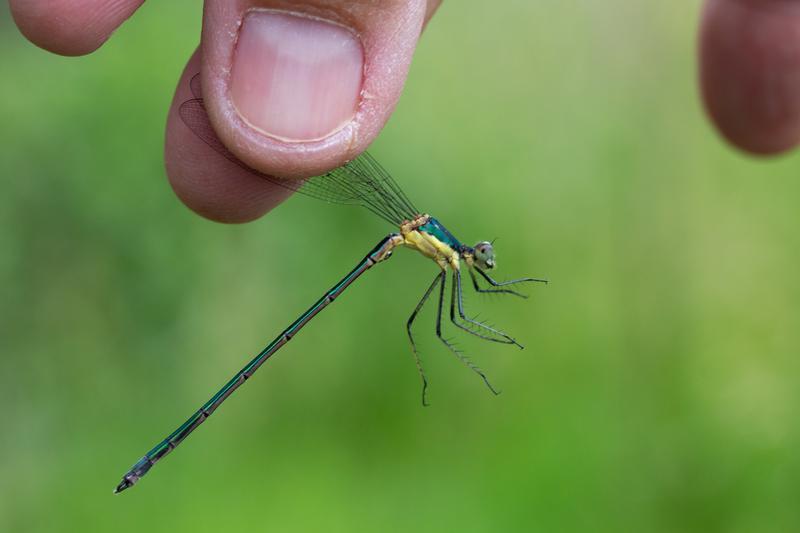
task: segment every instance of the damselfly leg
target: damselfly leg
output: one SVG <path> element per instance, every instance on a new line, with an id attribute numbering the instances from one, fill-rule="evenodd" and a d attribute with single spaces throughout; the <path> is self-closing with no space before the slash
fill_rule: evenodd
<path id="1" fill-rule="evenodd" d="M 517 346 L 521 349 L 524 347 L 511 337 L 505 333 L 487 324 L 466 316 L 463 303 L 463 293 L 460 270 L 453 270 L 452 283 L 450 313 L 451 321 L 458 327 L 467 332 L 483 339 L 495 342 L 507 344 L 513 344 Z M 489 332 L 502 338 L 491 337 L 480 333 L 460 323 L 456 320 L 455 313 L 456 302 L 457 303 L 458 313 L 462 320 L 471 325 Z"/>
<path id="2" fill-rule="evenodd" d="M 440 290 L 437 310 L 436 329 L 436 335 L 447 348 L 464 364 L 473 371 L 480 376 L 492 393 L 498 395 L 499 393 L 492 385 L 482 370 L 476 365 L 453 344 L 442 336 L 442 318 L 443 304 L 445 296 L 446 278 L 446 271 L 443 270 L 439 275 L 440 283 Z"/>
<path id="3" fill-rule="evenodd" d="M 418 314 L 430 296 L 435 287 L 441 280 L 441 275 L 437 274 L 433 281 L 428 288 L 412 313 L 407 322 L 407 331 L 415 361 L 422 383 L 422 405 L 427 407 L 426 394 L 428 384 L 417 349 L 416 343 L 413 337 L 412 328 L 414 322 Z"/>
<path id="4" fill-rule="evenodd" d="M 426 400 L 427 382 L 412 332 L 413 323 L 435 288 L 439 284 L 439 299 L 437 308 L 436 327 L 436 335 L 447 348 L 465 365 L 480 376 L 486 385 L 494 394 L 498 394 L 482 370 L 451 342 L 442 335 L 442 317 L 446 288 L 447 271 L 442 270 L 434 279 L 425 292 L 409 318 L 407 322 L 407 331 L 415 360 L 423 384 L 422 397 L 423 405 L 428 405 Z M 467 316 L 464 310 L 462 281 L 459 270 L 453 270 L 450 300 L 450 320 L 457 327 L 466 332 L 485 340 L 506 344 L 513 344 L 523 348 L 517 341 L 505 333 L 489 325 Z M 525 278 L 517 281 L 534 281 L 532 279 Z M 496 292 L 487 289 L 478 292 Z M 478 290 L 477 280 L 472 278 Z"/>
<path id="5" fill-rule="evenodd" d="M 504 289 L 498 287 L 504 287 L 526 282 L 538 282 L 547 284 L 549 280 L 536 278 L 522 278 L 499 282 L 490 277 L 487 273 L 477 266 L 474 266 L 469 270 L 475 291 L 481 293 L 502 293 L 515 295 L 522 298 L 528 298 L 528 296 L 520 293 L 511 289 Z M 481 288 L 473 271 L 477 271 L 490 285 L 497 288 L 492 289 L 488 288 Z"/>

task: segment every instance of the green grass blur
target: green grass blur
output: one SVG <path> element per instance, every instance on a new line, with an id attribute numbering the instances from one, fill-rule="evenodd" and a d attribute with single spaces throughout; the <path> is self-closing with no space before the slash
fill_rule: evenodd
<path id="1" fill-rule="evenodd" d="M 170 191 L 162 166 L 163 122 L 178 73 L 196 43 L 201 15 L 196 1 L 150 2 L 97 53 L 77 60 L 52 56 L 28 44 L 16 31 L 4 5 L 0 21 L 0 401 L 0 531 L 492 531 L 783 532 L 800 530 L 800 432 L 798 428 L 800 329 L 800 166 L 797 155 L 761 162 L 743 156 L 722 143 L 706 121 L 696 93 L 694 46 L 698 2 L 447 1 L 420 43 L 403 98 L 372 150 L 416 202 L 467 242 L 498 237 L 499 277 L 544 276 L 553 283 L 530 288 L 531 300 L 468 297 L 468 305 L 520 339 L 525 351 L 458 337 L 503 393 L 496 398 L 432 336 L 432 307 L 419 320 L 419 339 L 431 386 L 429 409 L 419 406 L 420 387 L 404 330 L 405 321 L 436 268 L 407 251 L 372 271 L 273 359 L 207 423 L 135 488 L 117 497 L 110 492 L 129 466 L 209 396 L 390 229 L 363 209 L 328 206 L 297 196 L 252 225 L 228 226 L 204 221 L 184 208 Z"/>

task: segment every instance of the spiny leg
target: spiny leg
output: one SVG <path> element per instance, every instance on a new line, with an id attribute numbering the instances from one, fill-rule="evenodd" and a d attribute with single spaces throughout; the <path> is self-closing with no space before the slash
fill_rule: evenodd
<path id="1" fill-rule="evenodd" d="M 511 294 L 519 297 L 525 299 L 529 297 L 526 295 L 510 289 L 485 289 L 481 288 L 473 270 L 478 267 L 474 267 L 469 269 L 469 273 L 471 277 L 473 286 L 476 292 L 481 293 L 496 294 L 500 293 L 507 294 Z"/>
<path id="2" fill-rule="evenodd" d="M 433 281 L 426 291 L 409 318 L 407 322 L 407 328 L 408 336 L 410 340 L 415 361 L 423 385 L 422 392 L 422 400 L 423 406 L 427 406 L 426 397 L 426 392 L 428 384 L 417 350 L 416 344 L 413 338 L 412 331 L 412 326 L 414 321 L 435 287 L 440 282 L 442 278 L 440 274 L 437 274 Z"/>
<path id="3" fill-rule="evenodd" d="M 485 340 L 506 344 L 518 344 L 512 339 L 503 333 L 496 330 L 488 325 L 466 317 L 463 311 L 461 290 L 460 277 L 457 278 L 457 271 L 454 270 L 451 290 L 450 311 L 450 316 L 451 322 L 459 328 L 473 335 Z M 463 320 L 476 327 L 481 328 L 493 334 L 504 337 L 501 339 L 481 333 L 459 322 L 456 317 L 456 301 L 459 305 L 459 314 Z"/>
<path id="4" fill-rule="evenodd" d="M 505 333 L 490 326 L 474 319 L 467 317 L 464 311 L 463 300 L 463 293 L 460 270 L 453 270 L 453 293 L 451 301 L 451 317 L 456 325 L 481 337 L 498 342 L 509 344 L 517 345 L 520 349 L 525 348 L 511 337 Z M 470 324 L 488 331 L 503 338 L 504 340 L 483 336 L 457 323 L 453 315 L 453 299 L 457 299 L 458 311 L 460 318 Z"/>
<path id="5" fill-rule="evenodd" d="M 494 287 L 502 287 L 516 284 L 524 282 L 533 282 L 548 283 L 548 280 L 536 278 L 521 278 L 502 282 L 498 282 L 493 279 L 481 269 L 474 265 L 470 270 L 470 275 L 476 292 L 485 293 L 499 293 L 512 294 L 522 298 L 527 298 L 527 295 L 522 294 L 511 289 L 504 289 L 500 288 L 490 289 L 481 289 L 473 270 L 477 270 L 482 277 Z"/>
<path id="6" fill-rule="evenodd" d="M 469 368 L 480 376 L 486 385 L 493 394 L 498 395 L 499 393 L 491 384 L 486 376 L 480 368 L 472 362 L 452 344 L 442 336 L 441 330 L 443 303 L 445 295 L 446 275 L 446 271 L 443 270 L 439 276 L 441 281 L 438 306 L 437 310 L 436 331 L 436 335 L 453 354 L 463 363 Z"/>

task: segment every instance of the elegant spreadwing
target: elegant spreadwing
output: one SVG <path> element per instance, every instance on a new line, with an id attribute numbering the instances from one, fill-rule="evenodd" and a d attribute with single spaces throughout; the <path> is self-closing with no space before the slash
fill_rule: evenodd
<path id="1" fill-rule="evenodd" d="M 395 249 L 408 248 L 417 251 L 437 265 L 437 273 L 407 321 L 407 332 L 422 384 L 422 403 L 426 404 L 427 382 L 412 333 L 412 326 L 418 314 L 438 288 L 435 329 L 436 335 L 446 348 L 481 378 L 493 393 L 497 393 L 480 368 L 475 365 L 449 340 L 442 335 L 443 314 L 448 311 L 450 323 L 470 334 L 489 341 L 522 346 L 509 335 L 489 325 L 468 316 L 464 309 L 462 272 L 467 271 L 475 291 L 483 293 L 499 293 L 526 297 L 511 287 L 522 282 L 548 282 L 537 278 L 523 278 L 498 282 L 487 273 L 496 266 L 493 243 L 482 241 L 473 246 L 464 245 L 437 219 L 415 207 L 390 175 L 367 153 L 326 174 L 302 180 L 277 178 L 263 174 L 247 167 L 225 148 L 214 132 L 204 107 L 198 75 L 189 82 L 195 98 L 182 104 L 180 114 L 183 121 L 198 137 L 230 161 L 279 186 L 328 202 L 363 206 L 395 227 L 396 231 L 382 238 L 357 265 L 284 330 L 182 424 L 154 447 L 126 473 L 114 492 L 120 492 L 132 486 L 201 424 L 239 387 L 249 379 L 263 363 L 287 343 L 321 311 L 336 299 L 359 277 L 373 266 L 389 258 Z M 449 309 L 446 310 L 448 273 L 450 277 Z"/>

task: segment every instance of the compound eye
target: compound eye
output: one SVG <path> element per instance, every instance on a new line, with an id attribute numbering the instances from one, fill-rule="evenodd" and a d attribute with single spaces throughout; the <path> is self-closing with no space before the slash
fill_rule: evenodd
<path id="1" fill-rule="evenodd" d="M 478 253 L 488 256 L 492 255 L 493 251 L 491 243 L 485 241 L 477 244 L 475 248 Z"/>
<path id="2" fill-rule="evenodd" d="M 475 245 L 474 250 L 475 260 L 478 266 L 484 268 L 494 268 L 494 257 L 493 248 L 490 242 L 486 241 L 481 241 Z"/>

